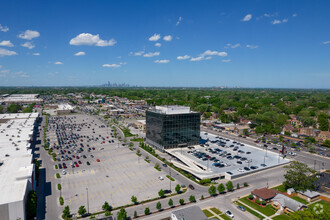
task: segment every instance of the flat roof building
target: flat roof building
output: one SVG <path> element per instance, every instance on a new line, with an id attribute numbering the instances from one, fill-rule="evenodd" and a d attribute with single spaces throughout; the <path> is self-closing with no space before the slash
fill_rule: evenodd
<path id="1" fill-rule="evenodd" d="M 58 115 L 63 114 L 68 114 L 72 112 L 73 112 L 74 108 L 72 105 L 68 104 L 59 104 L 56 110 L 56 112 Z"/>
<path id="2" fill-rule="evenodd" d="M 39 98 L 39 94 L 11 94 L 6 96 L 1 100 L 0 101 L 5 103 L 6 104 L 13 104 L 11 103 L 18 104 L 30 104 L 34 103 L 39 104 L 43 102 L 43 99 Z"/>
<path id="3" fill-rule="evenodd" d="M 146 133 L 147 143 L 151 145 L 161 151 L 172 148 L 183 147 L 199 144 L 200 136 L 200 113 L 190 111 L 190 107 L 182 106 L 156 106 L 155 108 L 150 110 L 146 111 Z"/>
<path id="4" fill-rule="evenodd" d="M 38 113 L 18 113 L 14 114 L 0 114 L 0 187 L 1 191 L 0 202 L 0 220 L 14 220 L 19 219 L 23 220 L 26 219 L 25 212 L 25 204 L 29 191 L 35 188 L 35 177 L 33 159 L 31 144 L 34 134 L 34 130 L 36 126 L 39 115 Z"/>

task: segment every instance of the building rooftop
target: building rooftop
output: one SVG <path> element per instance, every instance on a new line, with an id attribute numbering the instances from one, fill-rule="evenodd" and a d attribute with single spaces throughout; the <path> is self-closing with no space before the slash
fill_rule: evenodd
<path id="1" fill-rule="evenodd" d="M 308 207 L 303 204 L 293 199 L 282 194 L 278 194 L 271 200 L 277 202 L 283 207 L 286 207 L 294 211 L 298 211 L 299 209 L 303 207 Z"/>
<path id="2" fill-rule="evenodd" d="M 256 189 L 251 192 L 253 194 L 263 199 L 264 200 L 266 200 L 274 198 L 279 192 L 276 190 L 274 189 L 262 188 L 260 189 Z"/>
<path id="3" fill-rule="evenodd" d="M 73 110 L 73 106 L 69 104 L 59 104 L 57 110 Z"/>
<path id="4" fill-rule="evenodd" d="M 21 103 L 19 102 L 26 103 L 41 102 L 44 100 L 40 98 L 39 99 L 39 94 L 12 94 L 8 96 L 7 96 L 2 100 L 3 102 L 14 103 Z"/>
<path id="5" fill-rule="evenodd" d="M 38 113 L 21 113 L 17 114 L 0 114 L 0 186 L 1 192 L 0 201 L 0 205 L 17 201 L 23 200 L 24 194 L 25 196 L 28 181 L 32 176 L 34 168 L 32 162 L 32 152 L 30 148 L 30 140 L 33 134 L 33 130 L 36 118 L 38 117 Z"/>
<path id="6" fill-rule="evenodd" d="M 206 216 L 205 215 L 201 209 L 201 208 L 195 205 L 196 206 L 193 206 L 185 208 L 172 212 L 173 216 L 174 214 L 178 220 L 207 220 Z"/>
<path id="7" fill-rule="evenodd" d="M 152 111 L 159 113 L 171 115 L 172 114 L 180 114 L 191 113 L 190 108 L 191 107 L 183 106 L 172 105 L 170 106 L 156 106 L 155 109 L 151 110 Z"/>

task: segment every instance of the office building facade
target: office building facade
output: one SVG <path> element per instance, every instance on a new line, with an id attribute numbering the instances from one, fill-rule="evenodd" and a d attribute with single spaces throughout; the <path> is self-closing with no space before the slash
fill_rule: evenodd
<path id="1" fill-rule="evenodd" d="M 146 135 L 147 143 L 151 145 L 161 151 L 172 148 L 184 147 L 199 144 L 200 136 L 200 113 L 196 112 L 192 112 L 189 107 L 181 106 L 156 106 L 155 108 L 150 110 L 146 111 Z"/>

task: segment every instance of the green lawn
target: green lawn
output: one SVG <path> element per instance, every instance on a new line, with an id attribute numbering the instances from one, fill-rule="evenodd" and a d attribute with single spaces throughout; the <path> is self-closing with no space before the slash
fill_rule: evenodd
<path id="1" fill-rule="evenodd" d="M 263 219 L 264 217 L 258 213 L 251 209 L 245 205 L 239 202 L 236 202 L 237 205 L 243 206 L 246 210 L 247 211 L 253 215 L 260 219 Z"/>
<path id="2" fill-rule="evenodd" d="M 283 193 L 287 192 L 286 191 L 285 187 L 282 185 L 278 185 L 280 186 L 277 186 L 270 189 L 275 189 Z"/>
<path id="3" fill-rule="evenodd" d="M 273 217 L 273 220 L 290 220 L 290 217 L 288 215 L 284 214 L 280 215 Z"/>
<path id="4" fill-rule="evenodd" d="M 225 220 L 231 220 L 233 219 L 224 214 L 223 214 L 219 216 Z"/>
<path id="5" fill-rule="evenodd" d="M 320 201 L 312 204 L 310 206 L 309 204 L 309 209 L 311 209 L 317 204 L 319 204 L 323 206 L 323 210 L 326 210 L 330 212 L 329 209 L 330 211 L 330 203 L 323 200 Z"/>
<path id="6" fill-rule="evenodd" d="M 145 141 L 142 139 L 144 138 L 133 138 L 131 139 L 130 140 L 130 141 L 137 142 Z"/>
<path id="7" fill-rule="evenodd" d="M 258 205 L 252 201 L 249 200 L 248 197 L 246 197 L 239 199 L 239 200 L 245 203 L 251 207 L 252 208 L 262 213 L 267 216 L 271 216 L 271 215 L 275 214 L 276 211 L 272 208 L 270 204 L 265 206 L 266 207 L 262 207 Z"/>
<path id="8" fill-rule="evenodd" d="M 210 208 L 211 210 L 212 211 L 217 214 L 220 215 L 222 214 L 222 212 L 216 208 L 212 207 L 214 208 Z"/>
<path id="9" fill-rule="evenodd" d="M 208 218 L 214 215 L 209 211 L 205 209 L 204 211 L 203 209 L 203 211 L 207 218 L 208 216 Z"/>
<path id="10" fill-rule="evenodd" d="M 307 205 L 308 203 L 310 203 L 305 200 L 297 196 L 292 196 L 294 197 L 290 197 L 293 199 L 306 205 Z"/>

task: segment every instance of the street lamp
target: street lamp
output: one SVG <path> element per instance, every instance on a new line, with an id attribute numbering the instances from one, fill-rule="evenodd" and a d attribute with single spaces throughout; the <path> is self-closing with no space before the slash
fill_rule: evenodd
<path id="1" fill-rule="evenodd" d="M 171 166 L 169 165 L 170 179 L 170 194 L 171 192 L 171 181 L 172 183 L 171 176 Z M 171 164 L 172 158 L 171 156 L 170 160 L 170 164 Z"/>
<path id="2" fill-rule="evenodd" d="M 88 214 L 89 212 L 89 205 L 88 192 L 88 187 L 86 188 L 87 194 L 87 204 Z"/>

